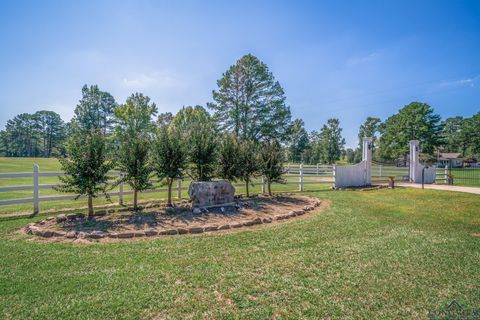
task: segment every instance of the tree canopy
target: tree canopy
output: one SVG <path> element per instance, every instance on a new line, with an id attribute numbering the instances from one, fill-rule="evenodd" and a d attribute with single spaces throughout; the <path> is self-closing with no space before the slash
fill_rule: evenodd
<path id="1" fill-rule="evenodd" d="M 74 112 L 74 117 L 72 121 L 75 121 L 80 129 L 88 131 L 91 129 L 101 129 L 104 133 L 108 133 L 111 131 L 113 122 L 113 111 L 116 105 L 115 100 L 111 94 L 107 92 L 101 91 L 97 85 L 88 86 L 84 85 L 82 89 L 82 97 Z"/>
<path id="2" fill-rule="evenodd" d="M 380 125 L 379 130 L 381 134 L 380 141 L 380 151 L 382 158 L 392 160 L 402 156 L 406 156 L 408 152 L 409 140 L 419 140 L 423 153 L 429 154 L 433 154 L 435 149 L 439 144 L 440 116 L 434 114 L 433 110 L 428 104 L 419 102 L 412 102 L 404 107 L 396 114 L 388 118 Z"/>
<path id="3" fill-rule="evenodd" d="M 218 89 L 213 91 L 213 102 L 206 105 L 214 111 L 214 118 L 218 123 L 221 130 L 226 130 L 245 140 L 257 140 L 271 138 L 285 138 L 291 117 L 289 108 L 285 103 L 286 98 L 283 88 L 268 69 L 267 65 L 251 54 L 247 54 L 240 59 L 223 74 L 222 78 L 217 81 Z"/>
<path id="4" fill-rule="evenodd" d="M 126 103 L 119 106 L 114 109 L 115 120 L 115 140 L 117 144 L 116 155 L 116 160 L 117 166 L 123 173 L 121 181 L 128 183 L 134 192 L 134 209 L 137 210 L 137 204 L 138 192 L 151 188 L 150 175 L 152 171 L 149 161 L 149 153 L 153 132 L 155 127 L 152 118 L 157 112 L 156 104 L 150 102 L 150 98 L 141 94 L 137 93 L 131 95 L 126 101 Z"/>
<path id="5" fill-rule="evenodd" d="M 320 136 L 319 147 L 320 155 L 320 159 L 322 163 L 331 164 L 335 163 L 335 161 L 340 160 L 342 150 L 345 144 L 345 140 L 341 134 L 342 130 L 340 127 L 340 123 L 338 119 L 332 118 L 327 120 L 327 122 L 322 128 L 319 135 Z"/>

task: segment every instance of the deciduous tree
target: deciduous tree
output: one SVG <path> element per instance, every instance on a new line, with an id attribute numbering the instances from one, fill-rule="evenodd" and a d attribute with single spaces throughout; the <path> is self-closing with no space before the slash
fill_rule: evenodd
<path id="1" fill-rule="evenodd" d="M 381 135 L 380 140 L 380 151 L 382 159 L 394 160 L 401 156 L 406 157 L 408 150 L 408 145 L 410 140 L 419 140 L 423 153 L 432 154 L 439 143 L 440 116 L 434 114 L 433 109 L 427 104 L 419 102 L 413 102 L 404 107 L 396 114 L 390 117 L 381 124 L 379 128 Z"/>
<path id="2" fill-rule="evenodd" d="M 281 146 L 279 142 L 275 140 L 262 141 L 259 149 L 260 159 L 260 166 L 259 164 L 260 173 L 265 176 L 266 180 L 268 193 L 271 197 L 272 194 L 271 187 L 272 182 L 284 182 L 284 179 L 282 177 L 283 171 L 283 164 L 284 158 Z"/>
<path id="3" fill-rule="evenodd" d="M 63 192 L 73 193 L 77 195 L 76 199 L 82 195 L 86 195 L 88 200 L 88 215 L 90 218 L 93 214 L 93 199 L 100 194 L 104 194 L 108 198 L 107 191 L 110 189 L 108 171 L 113 169 L 114 165 L 109 156 L 106 146 L 106 138 L 102 130 L 92 128 L 87 132 L 77 127 L 74 123 L 74 129 L 68 140 L 66 145 L 67 157 L 59 158 L 62 170 L 66 175 L 58 177 L 63 184 L 55 188 Z"/>
<path id="4" fill-rule="evenodd" d="M 154 171 L 161 180 L 166 180 L 168 191 L 167 206 L 172 206 L 172 187 L 174 180 L 183 178 L 184 171 L 187 164 L 187 152 L 185 143 L 179 131 L 174 127 L 160 126 L 156 132 L 152 150 L 152 166 Z"/>
<path id="5" fill-rule="evenodd" d="M 116 154 L 117 164 L 118 168 L 123 172 L 120 182 L 125 182 L 131 187 L 134 193 L 134 210 L 138 210 L 138 192 L 151 188 L 150 175 L 152 170 L 148 162 L 149 151 L 151 144 L 154 127 L 152 117 L 156 114 L 157 109 L 154 103 L 150 103 L 150 98 L 140 93 L 134 93 L 126 101 L 126 103 L 119 106 L 114 109 L 115 120 L 115 140 L 117 144 Z"/>
<path id="6" fill-rule="evenodd" d="M 210 181 L 213 177 L 215 172 L 215 168 L 217 145 L 217 134 L 215 124 L 213 120 L 206 110 L 200 106 L 194 107 L 184 107 L 177 113 L 171 123 L 174 129 L 178 131 L 181 137 L 187 144 L 189 168 L 188 173 L 193 180 L 200 181 Z"/>
<path id="7" fill-rule="evenodd" d="M 232 181 L 236 181 L 240 176 L 241 168 L 244 165 L 241 161 L 241 145 L 237 137 L 232 134 L 223 134 L 223 137 L 219 139 L 219 144 L 217 156 L 218 156 L 217 167 L 217 173 L 219 177 Z"/>

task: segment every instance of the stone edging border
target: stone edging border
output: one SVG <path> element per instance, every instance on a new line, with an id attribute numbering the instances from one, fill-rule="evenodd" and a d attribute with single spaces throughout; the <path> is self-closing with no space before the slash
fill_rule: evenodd
<path id="1" fill-rule="evenodd" d="M 153 229 L 139 231 L 115 232 L 91 231 L 93 232 L 61 231 L 44 230 L 40 227 L 48 221 L 54 221 L 61 222 L 70 219 L 84 218 L 84 214 L 62 214 L 56 217 L 50 217 L 44 220 L 29 224 L 22 229 L 24 233 L 46 238 L 63 238 L 71 240 L 75 239 L 74 242 L 84 243 L 89 242 L 89 240 L 109 238 L 112 239 L 125 239 L 149 237 L 162 236 L 169 235 L 167 236 L 190 234 L 198 234 L 246 227 L 263 224 L 268 224 L 274 221 L 280 221 L 303 215 L 321 205 L 321 201 L 315 198 L 309 197 L 315 200 L 312 204 L 305 206 L 301 209 L 291 211 L 286 214 L 278 215 L 273 217 L 257 218 L 251 220 L 217 226 L 216 225 L 200 227 L 180 228 L 175 228 L 158 231 Z M 95 212 L 95 216 L 104 216 L 108 212 L 105 210 Z M 117 211 L 128 211 L 123 209 Z"/>

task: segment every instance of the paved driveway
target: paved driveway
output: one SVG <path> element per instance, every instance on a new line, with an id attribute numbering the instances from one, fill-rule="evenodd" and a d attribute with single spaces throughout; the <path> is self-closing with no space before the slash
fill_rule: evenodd
<path id="1" fill-rule="evenodd" d="M 425 189 L 442 190 L 448 191 L 461 192 L 469 193 L 478 194 L 480 195 L 480 188 L 478 187 L 467 187 L 463 186 L 447 185 L 426 184 L 424 185 Z M 399 182 L 401 183 L 395 183 L 396 186 L 407 187 L 417 188 L 421 189 L 423 185 L 419 184 L 409 183 L 403 183 Z"/>

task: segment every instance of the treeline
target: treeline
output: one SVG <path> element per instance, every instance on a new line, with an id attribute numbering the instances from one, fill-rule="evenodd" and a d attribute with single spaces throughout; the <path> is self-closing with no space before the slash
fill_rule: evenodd
<path id="1" fill-rule="evenodd" d="M 384 121 L 375 117 L 368 117 L 359 129 L 358 137 L 359 145 L 355 148 L 346 148 L 339 120 L 334 118 L 330 119 L 317 131 L 307 132 L 301 119 L 292 120 L 290 110 L 285 102 L 286 98 L 283 89 L 265 64 L 251 54 L 244 56 L 228 69 L 217 82 L 218 88 L 212 92 L 212 102 L 206 104 L 205 112 L 212 120 L 213 125 L 218 134 L 229 133 L 240 139 L 258 141 L 274 139 L 280 143 L 287 161 L 294 162 L 331 164 L 341 160 L 353 163 L 361 161 L 362 137 L 373 136 L 375 142 L 374 159 L 381 161 L 393 161 L 407 156 L 409 140 L 420 140 L 423 155 L 433 159 L 438 152 L 460 152 L 464 157 L 478 159 L 480 154 L 480 112 L 468 118 L 456 117 L 442 120 L 429 105 L 419 102 L 412 102 Z M 72 124 L 63 122 L 59 115 L 51 111 L 40 111 L 33 114 L 21 114 L 8 121 L 4 131 L 0 131 L 0 155 L 16 157 L 40 157 L 63 156 L 66 151 L 65 145 L 67 137 L 71 134 Z M 114 109 L 119 107 L 111 94 L 86 86 L 82 90 L 82 99 L 77 107 L 79 115 L 92 104 L 96 104 L 94 113 L 86 115 L 89 121 L 97 123 L 107 135 L 111 135 L 119 122 L 113 118 Z M 170 113 L 159 114 L 155 122 L 156 127 L 170 122 L 174 116 Z M 98 90 L 98 101 L 90 101 L 92 90 Z"/>
<path id="2" fill-rule="evenodd" d="M 364 137 L 374 137 L 374 159 L 381 161 L 395 161 L 406 157 L 408 153 L 408 144 L 410 140 L 420 140 L 422 156 L 427 160 L 434 161 L 438 152 L 457 152 L 474 161 L 480 159 L 480 111 L 468 118 L 458 117 L 448 118 L 442 121 L 440 116 L 435 114 L 433 108 L 427 104 L 419 102 L 412 102 L 384 121 L 375 117 L 368 117 L 359 129 L 358 138 L 359 145 L 356 149 L 349 148 L 343 149 L 344 141 L 341 136 L 341 130 L 337 119 L 331 119 L 324 125 L 319 133 L 315 131 L 307 133 L 302 120 L 294 120 L 290 129 L 290 134 L 287 143 L 287 152 L 288 160 L 293 162 L 316 163 L 332 163 L 339 159 L 343 159 L 350 163 L 357 163 L 361 161 L 362 153 L 362 142 Z"/>
<path id="3" fill-rule="evenodd" d="M 57 113 L 50 111 L 38 111 L 33 114 L 23 113 L 18 115 L 12 119 L 7 121 L 5 130 L 0 131 L 0 155 L 11 157 L 45 157 L 58 156 L 64 154 L 64 144 L 68 131 L 68 127 Z"/>

